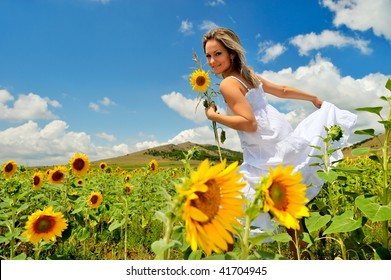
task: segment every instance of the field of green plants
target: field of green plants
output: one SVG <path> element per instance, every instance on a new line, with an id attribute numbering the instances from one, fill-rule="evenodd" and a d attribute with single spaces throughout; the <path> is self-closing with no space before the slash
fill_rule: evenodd
<path id="1" fill-rule="evenodd" d="M 390 109 L 383 118 L 383 107 L 360 108 L 356 110 L 366 111 L 371 117 L 376 116 L 384 127 L 385 139 L 380 149 L 360 148 L 353 152 L 355 158 L 346 158 L 330 167 L 329 158 L 332 153 L 331 143 L 338 140 L 339 134 L 332 128 L 326 128 L 325 149 L 319 149 L 319 175 L 325 182 L 319 195 L 312 201 L 299 207 L 304 214 L 291 213 L 293 221 L 281 217 L 282 225 L 277 233 L 264 232 L 257 235 L 250 235 L 250 223 L 265 208 L 265 184 L 281 176 L 291 183 L 296 179 L 283 170 L 263 180 L 257 199 L 250 202 L 238 197 L 241 187 L 236 165 L 205 161 L 198 166 L 190 166 L 189 162 L 198 153 L 196 148 L 183 154 L 181 168 L 159 168 L 159 162 L 153 160 L 141 168 L 133 169 L 108 165 L 104 162 L 92 168 L 87 155 L 76 153 L 66 164 L 47 168 L 26 168 L 11 159 L 3 164 L 0 173 L 0 256 L 2 260 L 15 259 L 24 260 L 29 259 L 132 260 L 167 259 L 177 260 L 198 259 L 303 259 L 326 260 L 332 259 L 359 260 L 391 259 L 390 241 L 391 231 L 391 181 L 389 147 L 389 137 L 391 133 L 391 97 L 382 97 Z M 354 132 L 376 137 L 373 128 Z M 300 220 L 301 228 L 295 228 L 296 219 Z M 274 242 L 262 242 L 271 236 Z M 386 87 L 391 90 L 390 80 Z M 292 228 L 287 230 L 284 225 Z"/>

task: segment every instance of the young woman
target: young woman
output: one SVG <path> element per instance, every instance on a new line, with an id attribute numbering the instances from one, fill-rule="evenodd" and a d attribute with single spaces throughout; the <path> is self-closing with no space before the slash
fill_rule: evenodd
<path id="1" fill-rule="evenodd" d="M 256 185 L 260 182 L 260 176 L 269 174 L 269 167 L 275 167 L 280 164 L 295 166 L 294 172 L 300 171 L 307 186 L 307 197 L 309 201 L 317 195 L 323 183 L 316 174 L 317 167 L 308 166 L 317 159 L 309 156 L 320 152 L 310 146 L 318 146 L 322 147 L 323 141 L 320 136 L 325 136 L 325 126 L 338 125 L 344 130 L 344 136 L 339 143 L 343 145 L 346 141 L 350 130 L 356 121 L 356 115 L 344 110 L 340 110 L 332 104 L 322 100 L 316 96 L 288 86 L 275 84 L 264 79 L 253 71 L 251 67 L 247 66 L 244 54 L 244 50 L 238 37 L 232 30 L 224 28 L 215 28 L 204 35 L 202 43 L 207 62 L 214 74 L 221 76 L 220 91 L 227 105 L 227 115 L 223 115 L 216 112 L 215 104 L 211 104 L 205 111 L 207 118 L 238 131 L 243 153 L 243 163 L 240 169 L 248 183 L 243 193 L 251 200 Z M 319 108 L 300 123 L 294 130 L 282 114 L 269 104 L 265 93 L 271 94 L 278 97 L 303 100 L 312 102 L 315 107 Z M 260 230 L 275 229 L 271 222 L 269 214 L 263 213 L 258 218 L 253 225 L 259 227 Z M 343 156 L 340 151 L 333 156 L 332 160 L 338 160 Z"/>

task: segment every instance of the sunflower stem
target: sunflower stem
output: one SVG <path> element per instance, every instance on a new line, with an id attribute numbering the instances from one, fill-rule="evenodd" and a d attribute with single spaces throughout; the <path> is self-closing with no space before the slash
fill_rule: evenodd
<path id="1" fill-rule="evenodd" d="M 214 134 L 215 139 L 218 149 L 219 156 L 220 160 L 220 162 L 223 162 L 221 151 L 219 137 L 218 138 L 217 126 L 215 121 L 212 122 Z"/>
<path id="2" fill-rule="evenodd" d="M 246 260 L 248 258 L 249 252 L 249 241 L 250 231 L 251 221 L 249 216 L 247 214 L 245 223 L 244 234 L 242 244 L 242 251 L 241 258 L 242 260 Z"/>

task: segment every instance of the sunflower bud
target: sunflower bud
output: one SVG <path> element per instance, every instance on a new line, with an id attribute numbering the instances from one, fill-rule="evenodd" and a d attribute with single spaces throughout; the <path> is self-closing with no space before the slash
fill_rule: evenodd
<path id="1" fill-rule="evenodd" d="M 332 141 L 338 141 L 342 138 L 343 134 L 344 131 L 342 130 L 340 126 L 336 125 L 334 125 L 327 129 L 328 136 L 331 138 Z"/>

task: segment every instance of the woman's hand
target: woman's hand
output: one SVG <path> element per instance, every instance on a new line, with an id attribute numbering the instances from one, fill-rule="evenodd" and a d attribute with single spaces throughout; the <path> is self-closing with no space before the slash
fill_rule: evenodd
<path id="1" fill-rule="evenodd" d="M 316 97 L 314 101 L 311 102 L 315 105 L 314 106 L 318 108 L 318 109 L 321 108 L 323 101 L 324 100 L 322 100 L 317 97 Z"/>
<path id="2" fill-rule="evenodd" d="M 205 112 L 206 116 L 209 120 L 212 120 L 213 116 L 214 115 L 218 113 L 216 113 L 217 109 L 217 108 L 214 101 L 212 101 L 209 106 L 205 108 Z"/>

